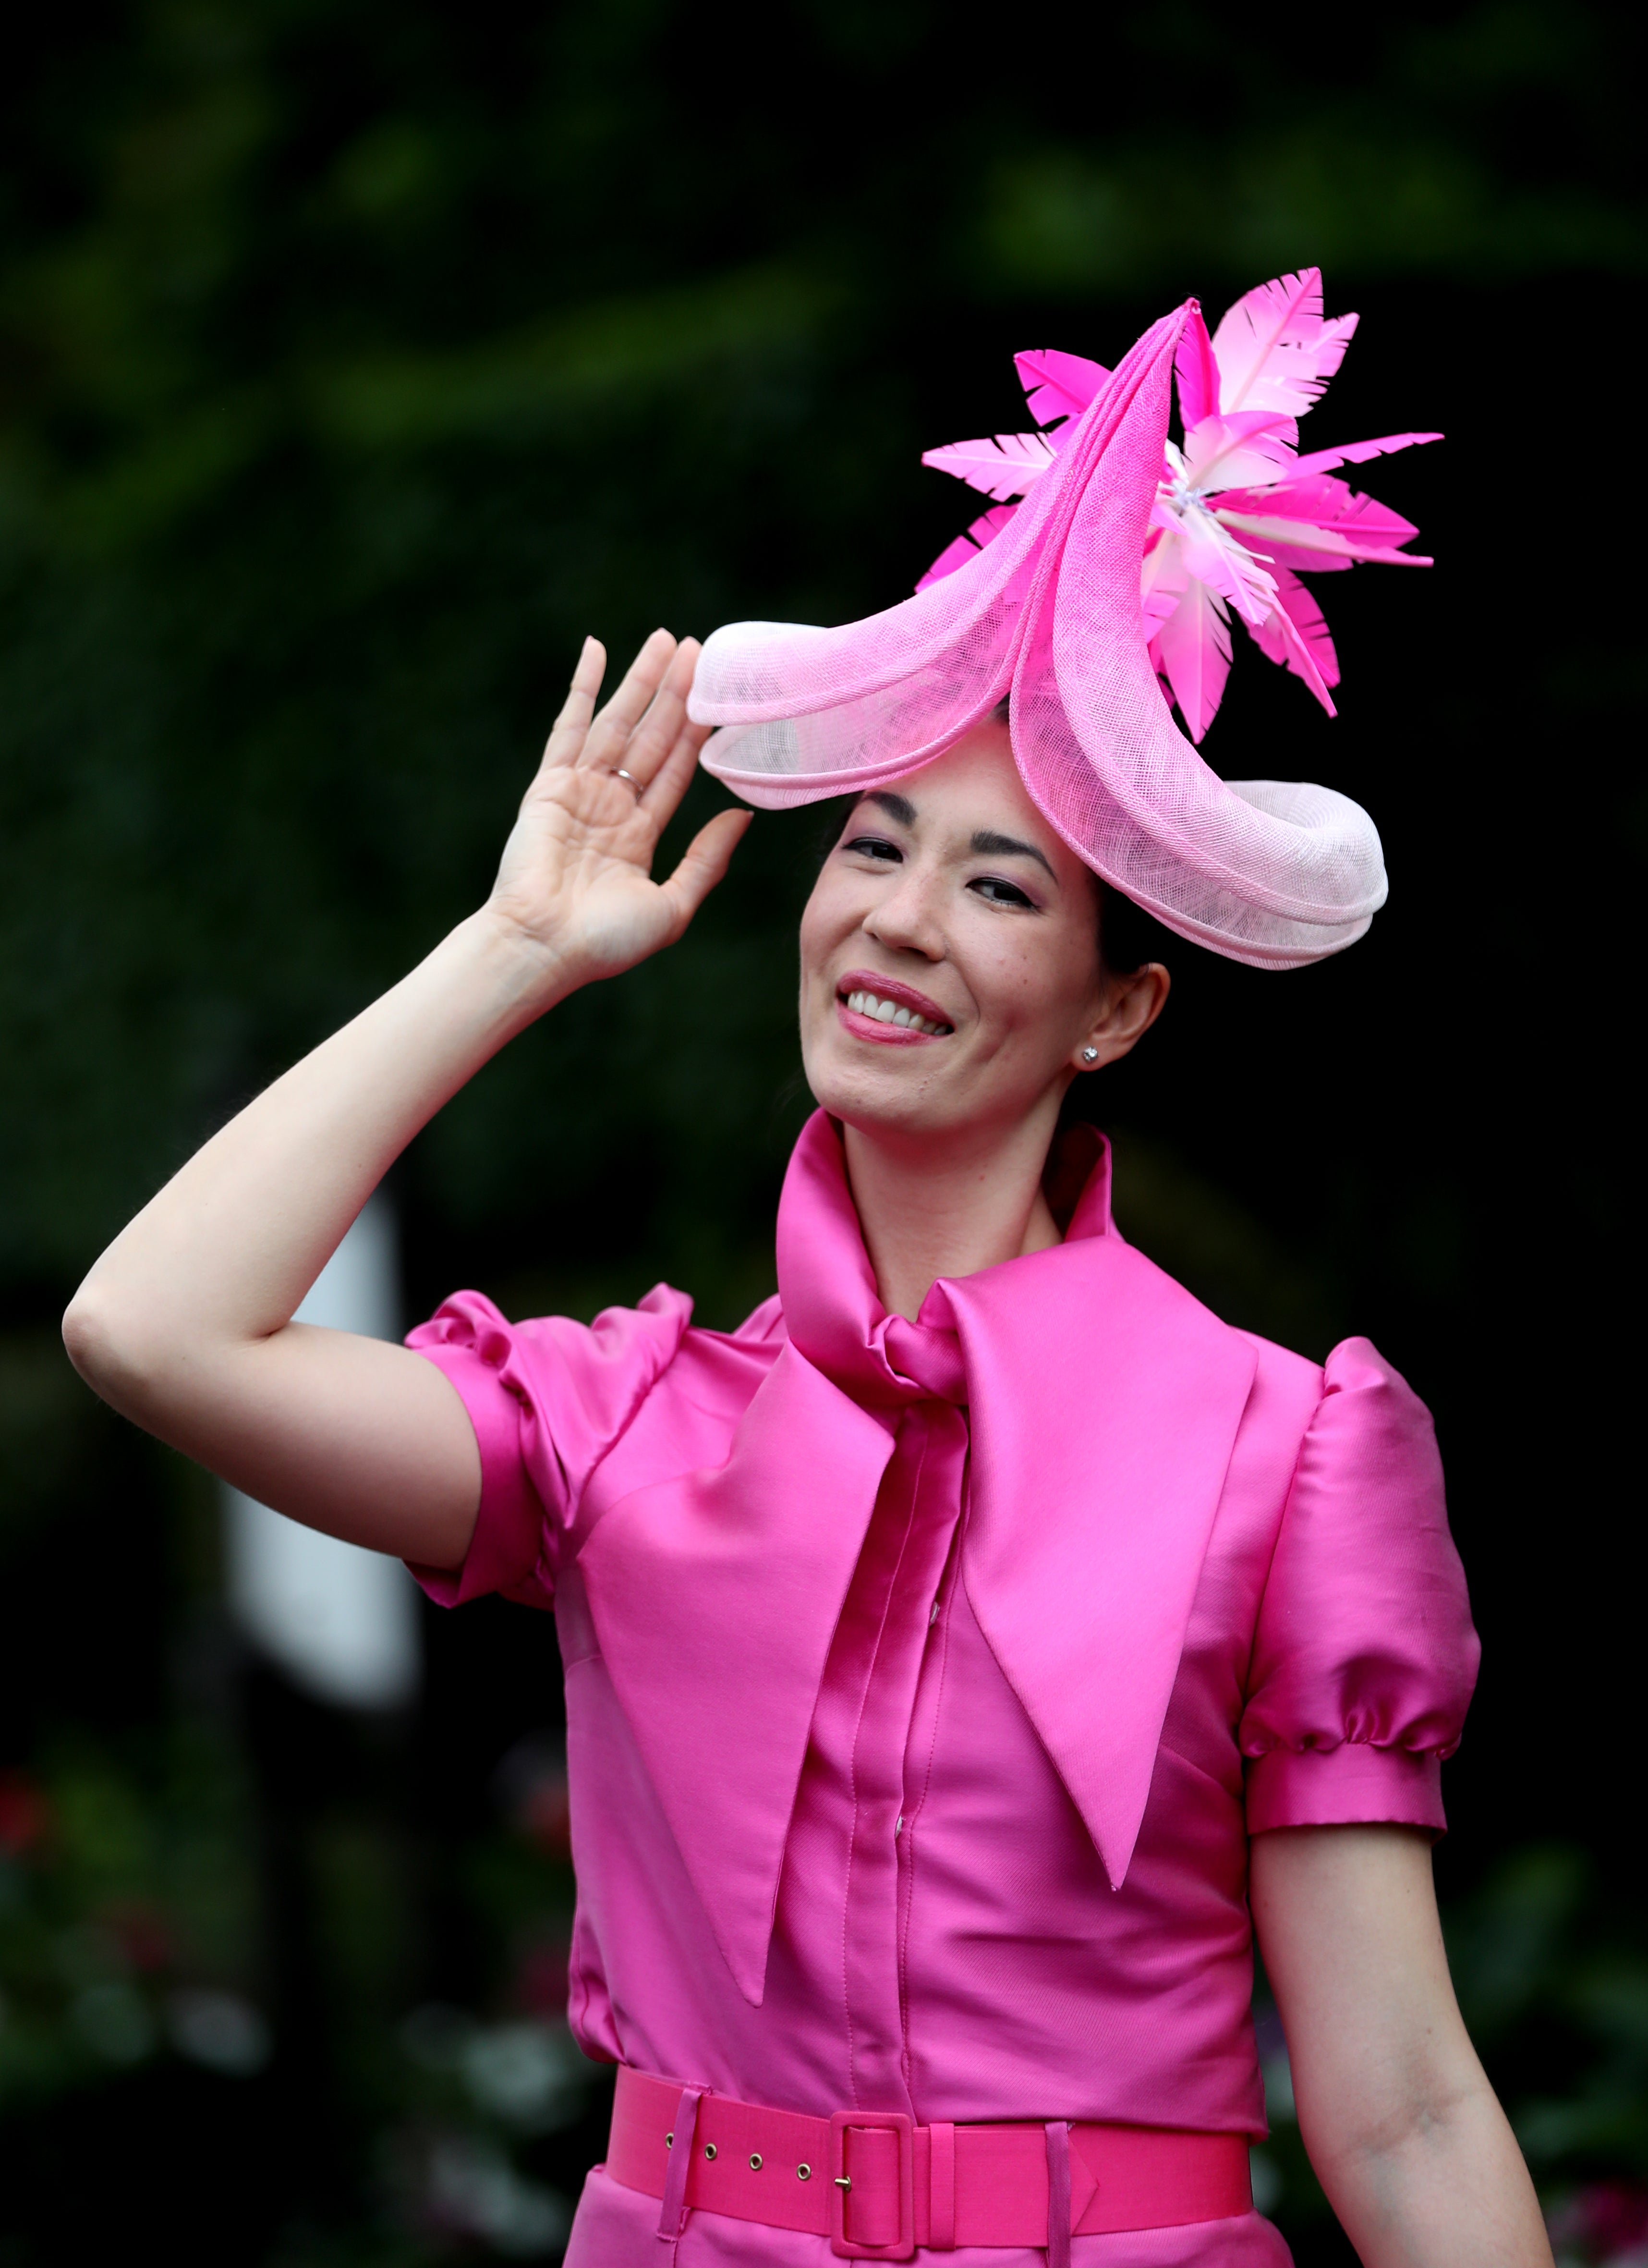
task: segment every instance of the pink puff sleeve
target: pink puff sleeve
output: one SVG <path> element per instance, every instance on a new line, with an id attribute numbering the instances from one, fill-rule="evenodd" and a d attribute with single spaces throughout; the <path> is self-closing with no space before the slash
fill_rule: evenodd
<path id="1" fill-rule="evenodd" d="M 572 1521 L 588 1477 L 627 1427 L 677 1351 L 693 1305 L 685 1295 L 659 1285 L 633 1309 L 609 1309 L 588 1327 L 560 1316 L 511 1323 L 484 1295 L 458 1292 L 407 1336 L 407 1344 L 444 1372 L 465 1403 L 480 1449 L 483 1481 L 476 1528 L 463 1565 L 452 1572 L 413 1566 L 412 1572 L 436 1602 L 451 1606 L 493 1591 L 539 1609 L 552 1606 L 558 1543 Z"/>
<path id="2" fill-rule="evenodd" d="M 1439 1763 L 1458 1746 L 1480 1659 L 1462 1567 L 1447 1527 L 1441 1468 L 1429 1411 L 1366 1339 L 1350 1339 L 1328 1359 L 1321 1398 L 1303 1441 L 1261 1606 L 1240 1742 L 1247 1763 L 1247 1809 L 1250 1834 L 1284 1827 L 1380 1822 L 1444 1830 Z"/>

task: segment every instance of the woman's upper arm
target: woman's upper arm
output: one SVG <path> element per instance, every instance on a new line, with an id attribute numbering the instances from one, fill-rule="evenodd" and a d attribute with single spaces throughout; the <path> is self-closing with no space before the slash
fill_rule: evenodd
<path id="1" fill-rule="evenodd" d="M 99 1390 L 122 1411 L 252 1497 L 303 1522 L 366 1547 L 442 1568 L 458 1565 L 467 1549 L 481 1498 L 482 1462 L 474 1427 L 458 1390 L 436 1366 L 407 1348 L 370 1337 L 295 1322 L 266 1338 L 211 1349 L 209 1359 L 169 1367 L 162 1392 L 151 1398 L 142 1377 L 97 1380 Z"/>
<path id="2" fill-rule="evenodd" d="M 1432 1884 L 1430 1837 L 1421 1830 L 1390 1824 L 1282 1829 L 1257 1835 L 1251 1845 L 1251 1903 L 1256 1934 L 1289 2045 L 1302 2131 L 1313 2158 L 1379 2146 L 1454 2096 L 1483 2082 L 1452 1989 Z"/>

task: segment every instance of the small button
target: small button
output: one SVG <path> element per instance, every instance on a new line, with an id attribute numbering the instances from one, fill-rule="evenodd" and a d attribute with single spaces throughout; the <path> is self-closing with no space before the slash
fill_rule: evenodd
<path id="1" fill-rule="evenodd" d="M 935 1598 L 931 1609 L 929 1620 L 930 1627 L 936 1623 L 938 1617 L 940 1608 L 940 1602 Z"/>
<path id="2" fill-rule="evenodd" d="M 901 1834 L 904 1822 L 903 1815 L 900 1814 L 895 1822 L 894 1833 L 895 1838 Z"/>

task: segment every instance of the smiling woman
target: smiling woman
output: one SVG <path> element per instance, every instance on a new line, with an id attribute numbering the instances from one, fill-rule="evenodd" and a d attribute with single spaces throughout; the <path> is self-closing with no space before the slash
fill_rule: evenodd
<path id="1" fill-rule="evenodd" d="M 1539 2268 L 1549 2259 L 1526 2171 L 1458 2020 L 1437 1928 L 1428 1858 L 1477 1659 L 1427 1413 L 1365 1339 L 1318 1365 L 1226 1326 L 1125 1243 L 1111 1222 L 1106 1144 L 1058 1119 L 1072 1081 L 1126 1055 L 1167 1001 L 1167 970 L 1101 950 L 1101 889 L 1245 961 L 1286 967 L 1361 935 L 1384 888 L 1371 821 L 1326 790 L 1217 781 L 1175 729 L 1151 675 L 1139 612 L 1137 545 L 1151 509 L 1181 311 L 1098 391 L 1010 536 L 877 622 L 828 633 L 734 625 L 704 651 L 656 632 L 602 709 L 602 651 L 588 643 L 486 900 L 416 970 L 218 1132 L 101 1256 L 65 1318 L 72 1358 L 108 1401 L 267 1505 L 411 1562 L 444 1604 L 493 1591 L 555 1614 L 566 1670 L 572 1840 L 579 1881 L 570 2016 L 586 2052 L 620 2066 L 610 2148 L 586 2183 L 568 2253 L 571 2268 L 635 2268 L 685 2252 L 687 2268 L 797 2268 L 964 2249 L 1007 2267 L 1279 2268 L 1286 2248 L 1252 2205 L 1247 2149 L 1264 2121 L 1250 2007 L 1254 1924 L 1290 2038 L 1301 2128 L 1328 2192 L 1370 2268 Z M 776 1227 L 778 1292 L 730 1335 L 694 1328 L 688 1298 L 661 1285 L 632 1311 L 511 1322 L 480 1292 L 458 1292 L 401 1349 L 294 1322 L 298 1304 L 400 1150 L 489 1057 L 570 993 L 673 944 L 726 868 L 748 814 L 720 813 L 661 883 L 651 862 L 699 756 L 769 804 L 858 791 L 801 921 L 799 1031 L 816 1111 L 796 1145 Z"/>

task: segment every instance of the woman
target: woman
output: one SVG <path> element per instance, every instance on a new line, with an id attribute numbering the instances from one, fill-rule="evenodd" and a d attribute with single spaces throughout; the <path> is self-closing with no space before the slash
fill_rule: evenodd
<path id="1" fill-rule="evenodd" d="M 1302 2132 L 1329 2196 L 1369 2268 L 1534 2268 L 1549 2258 L 1529 2180 L 1454 2008 L 1430 1886 L 1439 1759 L 1458 1740 L 1475 1654 L 1424 1411 L 1364 1340 L 1316 1366 L 1224 1327 L 1112 1228 L 1103 1144 L 1054 1134 L 1070 1081 L 1124 1056 L 1163 1009 L 1167 971 L 1105 964 L 1097 872 L 1218 950 L 1286 964 L 1359 935 L 1383 887 L 1363 814 L 1318 791 L 1250 787 L 1239 815 L 1169 724 L 1138 639 L 1137 568 L 1182 315 L 1149 334 L 1072 430 L 1057 475 L 1004 541 L 941 588 L 844 633 L 724 632 L 705 656 L 657 632 L 599 713 L 603 655 L 589 644 L 485 904 L 403 981 L 214 1137 L 97 1263 L 65 1322 L 75 1363 L 113 1404 L 258 1498 L 318 1527 L 408 1558 L 444 1602 L 493 1590 L 555 1611 L 566 1669 L 578 1911 L 570 2014 L 585 2050 L 621 2066 L 611 2150 L 585 2188 L 569 2257 L 600 2268 L 682 2252 L 688 2268 L 971 2250 L 979 2268 L 1281 2264 L 1286 2249 L 1250 2205 L 1246 2143 L 1263 2124 L 1251 2021 L 1251 1917 L 1288 2031 Z M 819 1109 L 797 1145 L 777 1224 L 779 1292 L 731 1336 L 693 1329 L 686 1300 L 660 1286 L 634 1311 L 515 1325 L 464 1292 L 400 1350 L 293 1323 L 298 1301 L 404 1145 L 496 1049 L 569 994 L 675 941 L 725 869 L 748 815 L 718 814 L 661 885 L 650 863 L 711 723 L 725 727 L 713 762 L 768 802 L 860 789 L 807 905 L 800 937 L 802 1055 Z"/>

